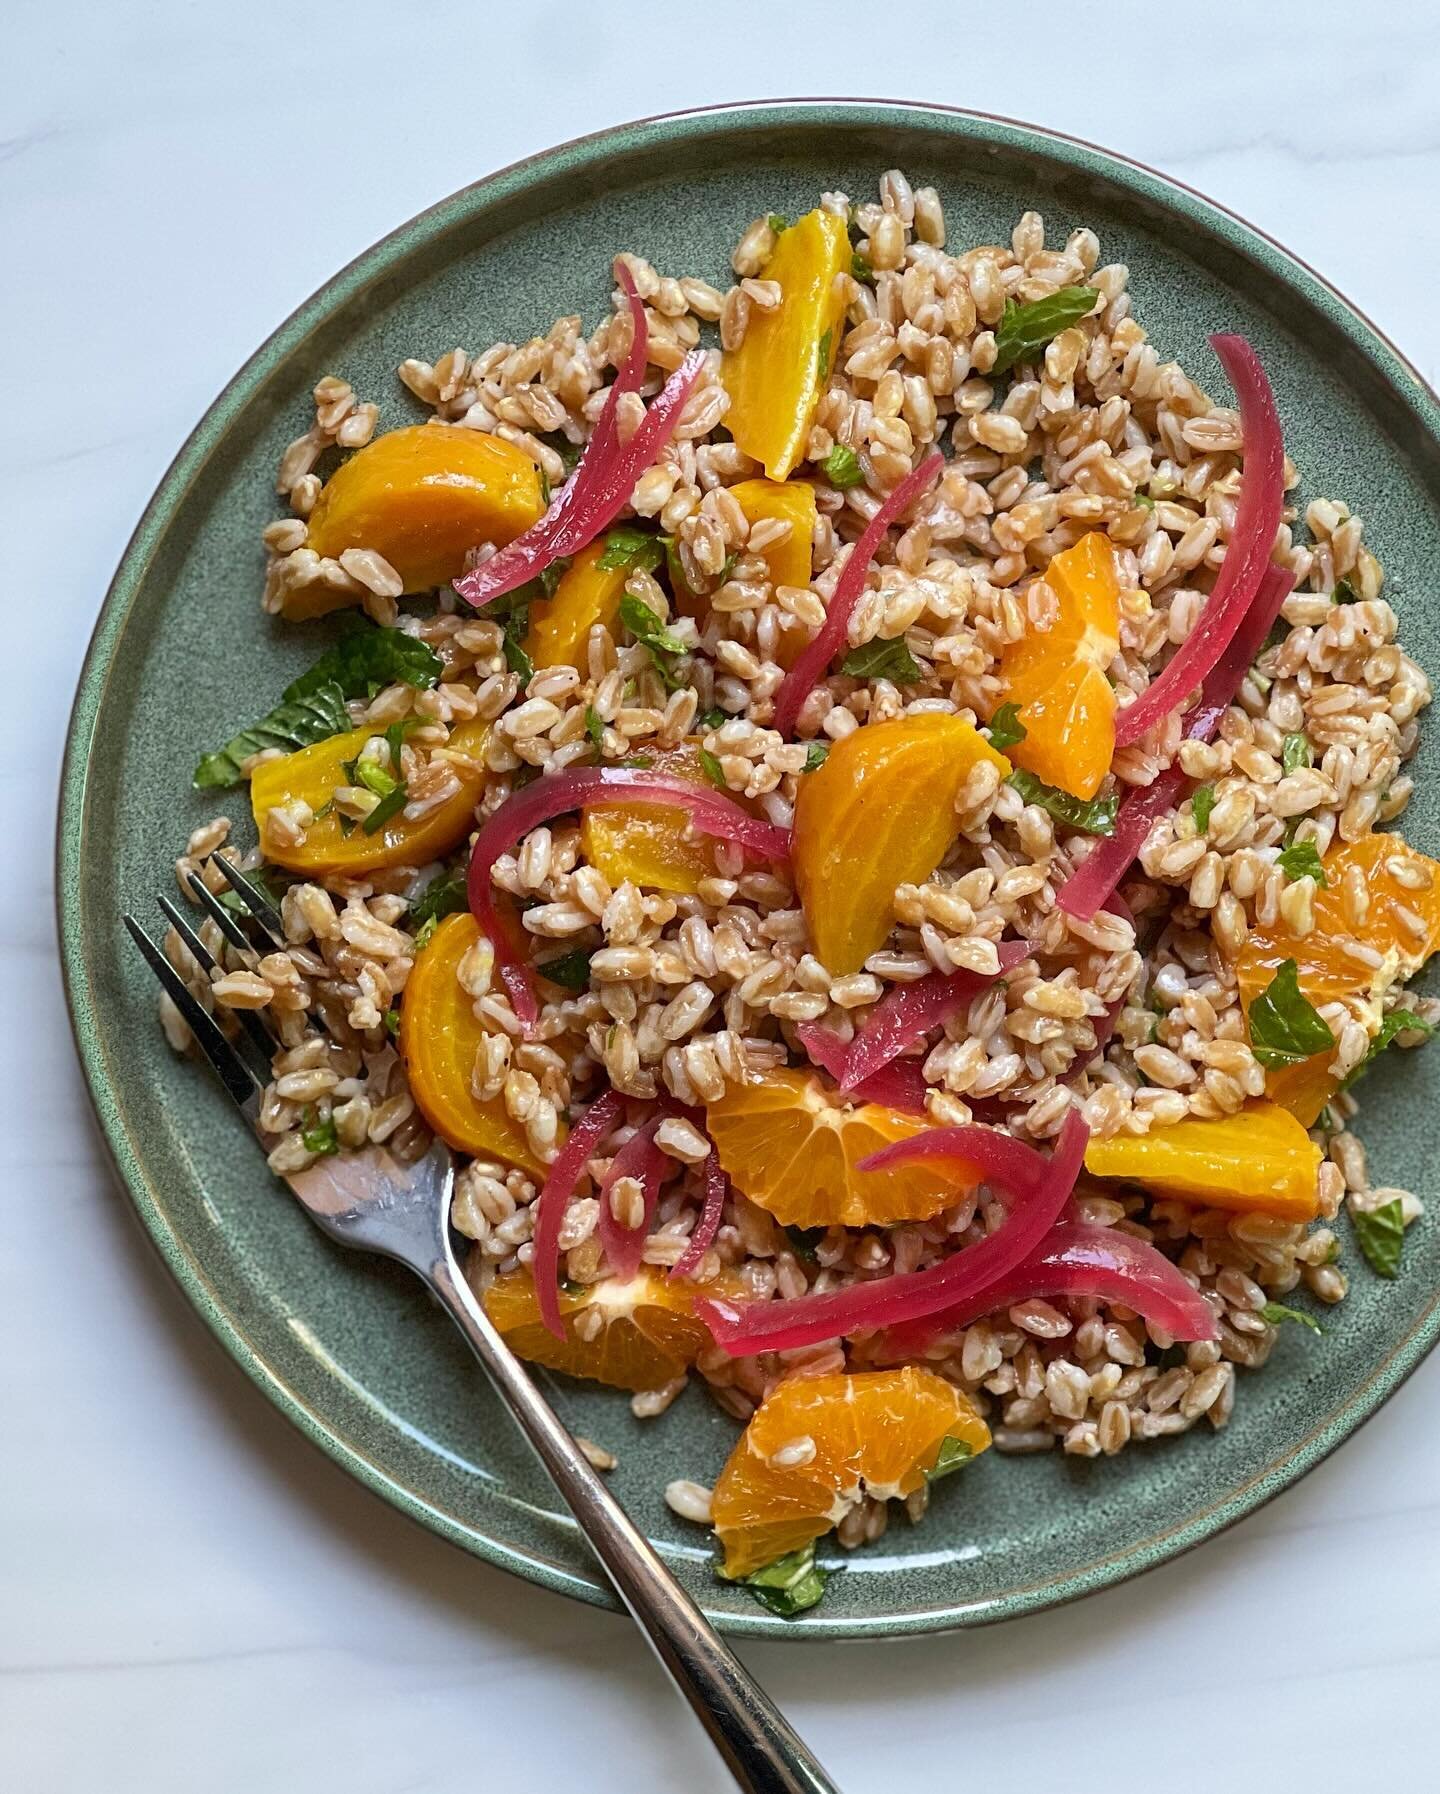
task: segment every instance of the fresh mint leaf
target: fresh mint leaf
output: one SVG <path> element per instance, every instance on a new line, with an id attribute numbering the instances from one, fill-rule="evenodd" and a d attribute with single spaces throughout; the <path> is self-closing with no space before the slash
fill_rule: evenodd
<path id="1" fill-rule="evenodd" d="M 728 714 L 718 707 L 712 707 L 700 718 L 700 727 L 706 731 L 712 731 L 724 726 L 727 721 L 731 720 Z"/>
<path id="2" fill-rule="evenodd" d="M 1192 815 L 1198 835 L 1205 833 L 1216 801 L 1215 785 L 1207 783 L 1197 786 L 1191 795 Z"/>
<path id="3" fill-rule="evenodd" d="M 383 1018 L 384 1025 L 387 1032 L 392 1039 L 398 1039 L 400 1027 L 400 1012 L 398 1008 L 392 1005 L 386 1011 Z"/>
<path id="4" fill-rule="evenodd" d="M 361 821 L 361 831 L 368 835 L 375 834 L 403 809 L 408 799 L 408 787 L 404 781 L 394 782 L 390 791 L 380 797 L 380 801 Z"/>
<path id="5" fill-rule="evenodd" d="M 790 227 L 791 220 L 784 214 L 773 213 L 768 215 L 767 220 L 770 229 L 778 235 Z"/>
<path id="6" fill-rule="evenodd" d="M 391 796 L 404 781 L 398 780 L 375 760 L 361 759 L 356 762 L 356 776 L 359 784 L 381 799 Z"/>
<path id="7" fill-rule="evenodd" d="M 1098 836 L 1113 835 L 1119 802 L 1117 794 L 1084 800 L 1049 785 L 1024 769 L 1015 769 L 1008 781 L 1020 794 L 1025 803 L 1039 805 L 1054 819 L 1071 828 Z"/>
<path id="8" fill-rule="evenodd" d="M 653 765 L 653 757 L 646 754 L 637 754 L 622 759 L 615 763 L 618 768 L 639 769 L 647 769 Z"/>
<path id="9" fill-rule="evenodd" d="M 818 1266 L 817 1246 L 824 1239 L 826 1231 L 824 1227 L 806 1228 L 790 1225 L 783 1228 L 795 1258 L 811 1267 Z"/>
<path id="10" fill-rule="evenodd" d="M 1370 1043 L 1364 1058 L 1345 1079 L 1342 1088 L 1349 1088 L 1364 1072 L 1392 1043 L 1401 1032 L 1420 1032 L 1427 1041 L 1437 1033 L 1437 1027 L 1415 1013 L 1404 1009 L 1396 1009 L 1385 1015 L 1376 1034 Z"/>
<path id="11" fill-rule="evenodd" d="M 857 282 L 874 285 L 875 280 L 875 271 L 869 260 L 857 251 L 852 250 L 851 270 L 852 276 Z"/>
<path id="12" fill-rule="evenodd" d="M 626 592 L 620 599 L 620 616 L 622 622 L 636 641 L 649 649 L 652 654 L 679 655 L 687 652 L 686 644 L 678 638 L 643 600 Z"/>
<path id="13" fill-rule="evenodd" d="M 815 1548 L 812 1542 L 801 1549 L 791 1553 L 741 1579 L 763 1605 L 781 1617 L 792 1618 L 816 1605 L 823 1596 L 828 1573 L 815 1563 Z"/>
<path id="14" fill-rule="evenodd" d="M 1069 286 L 1023 306 L 1007 299 L 1001 322 L 995 334 L 996 357 L 990 373 L 996 375 L 1006 373 L 1018 362 L 1033 362 L 1047 344 L 1063 331 L 1093 312 L 1100 295 L 1096 289 L 1085 286 Z"/>
<path id="15" fill-rule="evenodd" d="M 282 695 L 284 702 L 294 702 L 328 685 L 337 685 L 347 699 L 370 697 L 387 685 L 405 683 L 420 689 L 434 688 L 443 673 L 443 662 L 427 644 L 403 630 L 356 623 L 336 645 L 320 656 L 310 669 L 288 685 Z"/>
<path id="16" fill-rule="evenodd" d="M 1002 751 L 1025 740 L 1028 732 L 1019 719 L 1019 708 L 1014 702 L 1007 702 L 998 707 L 991 718 L 988 728 L 990 746 L 997 751 Z"/>
<path id="17" fill-rule="evenodd" d="M 465 911 L 468 907 L 466 874 L 460 867 L 442 871 L 433 877 L 410 904 L 408 922 L 412 929 L 435 922 L 449 915 Z"/>
<path id="18" fill-rule="evenodd" d="M 1404 1230 L 1402 1203 L 1398 1197 L 1371 1211 L 1351 1210 L 1352 1226 L 1362 1253 L 1376 1274 L 1389 1280 L 1397 1276 L 1402 1254 Z"/>
<path id="19" fill-rule="evenodd" d="M 248 877 L 250 882 L 258 887 L 261 892 L 278 910 L 283 893 L 274 882 L 277 876 L 275 868 L 258 868 L 249 872 Z M 251 915 L 250 907 L 238 891 L 228 888 L 217 896 L 222 906 L 238 917 L 248 919 Z M 317 811 L 317 819 L 322 812 Z"/>
<path id="20" fill-rule="evenodd" d="M 801 771 L 805 773 L 812 773 L 824 764 L 830 750 L 829 744 L 818 740 L 812 740 L 807 744 L 805 760 Z"/>
<path id="21" fill-rule="evenodd" d="M 301 1135 L 302 1143 L 307 1151 L 318 1156 L 328 1156 L 337 1153 L 339 1149 L 337 1130 L 333 1117 L 317 1118 L 313 1109 L 307 1107 L 302 1118 Z"/>
<path id="22" fill-rule="evenodd" d="M 1137 490 L 1133 495 L 1133 501 L 1136 506 L 1151 511 L 1155 509 L 1157 500 L 1147 492 Z"/>
<path id="23" fill-rule="evenodd" d="M 514 607 L 505 619 L 503 649 L 505 659 L 509 670 L 518 676 L 522 693 L 527 689 L 534 672 L 533 662 L 523 644 L 528 631 L 529 610 L 527 605 Z"/>
<path id="24" fill-rule="evenodd" d="M 974 1453 L 973 1447 L 966 1442 L 947 1434 L 941 1441 L 935 1465 L 925 1473 L 927 1481 L 933 1482 L 959 1469 L 972 1460 Z"/>
<path id="25" fill-rule="evenodd" d="M 1288 882 L 1294 882 L 1307 876 L 1313 878 L 1319 886 L 1327 885 L 1327 879 L 1319 852 L 1314 841 L 1308 838 L 1303 841 L 1296 840 L 1283 848 L 1278 857 L 1277 863 Z"/>
<path id="26" fill-rule="evenodd" d="M 1256 1059 L 1267 1068 L 1282 1068 L 1297 1063 L 1333 1048 L 1335 1043 L 1331 1029 L 1299 988 L 1297 961 L 1288 958 L 1278 967 L 1269 985 L 1251 1003 L 1248 1011 L 1252 1051 Z"/>
<path id="27" fill-rule="evenodd" d="M 1355 603 L 1360 601 L 1360 595 L 1349 577 L 1345 577 L 1338 580 L 1331 594 L 1332 601 L 1338 603 Z"/>
<path id="28" fill-rule="evenodd" d="M 1296 732 L 1284 735 L 1282 746 L 1282 766 L 1284 774 L 1288 775 L 1301 768 L 1307 768 L 1313 765 L 1313 756 L 1310 741 L 1304 733 Z"/>
<path id="29" fill-rule="evenodd" d="M 416 956 L 427 947 L 438 926 L 438 918 L 432 916 L 426 919 L 415 934 L 414 943 L 414 949 Z"/>
<path id="30" fill-rule="evenodd" d="M 842 671 L 849 676 L 865 679 L 887 678 L 898 684 L 914 684 L 921 678 L 920 669 L 902 636 L 889 640 L 876 639 L 849 652 L 842 663 Z"/>
<path id="31" fill-rule="evenodd" d="M 609 531 L 605 538 L 605 546 L 595 566 L 600 570 L 656 570 L 665 557 L 665 548 L 658 536 L 631 526 L 620 526 Z"/>
<path id="32" fill-rule="evenodd" d="M 591 954 L 583 949 L 577 949 L 538 964 L 536 968 L 543 977 L 568 989 L 577 991 L 584 990 L 589 983 Z"/>
<path id="33" fill-rule="evenodd" d="M 294 698 L 287 698 L 257 722 L 236 734 L 217 752 L 203 756 L 196 768 L 192 782 L 196 790 L 225 789 L 243 782 L 242 762 L 272 747 L 288 753 L 345 732 L 351 726 L 342 687 L 333 681 L 325 681 Z"/>
<path id="34" fill-rule="evenodd" d="M 833 333 L 828 328 L 822 335 L 817 345 L 816 366 L 817 379 L 823 384 L 829 378 Z"/>
<path id="35" fill-rule="evenodd" d="M 719 790 L 728 792 L 728 785 L 718 757 L 702 747 L 698 755 L 701 767 L 709 781 Z"/>
<path id="36" fill-rule="evenodd" d="M 548 564 L 538 575 L 538 583 L 543 597 L 548 599 L 553 597 L 561 581 L 571 564 L 572 557 L 560 556 Z"/>
<path id="37" fill-rule="evenodd" d="M 1304 1326 L 1319 1336 L 1324 1330 L 1313 1316 L 1303 1311 L 1275 1302 L 1267 1302 L 1259 1311 L 1261 1318 L 1271 1325 L 1278 1325 L 1289 1322 Z"/>
<path id="38" fill-rule="evenodd" d="M 603 720 L 593 706 L 587 704 L 584 715 L 586 732 L 597 753 L 602 752 L 605 725 Z"/>
<path id="39" fill-rule="evenodd" d="M 863 481 L 864 475 L 859 459 L 854 450 L 845 445 L 836 443 L 820 463 L 821 469 L 830 485 L 839 491 L 854 487 Z"/>

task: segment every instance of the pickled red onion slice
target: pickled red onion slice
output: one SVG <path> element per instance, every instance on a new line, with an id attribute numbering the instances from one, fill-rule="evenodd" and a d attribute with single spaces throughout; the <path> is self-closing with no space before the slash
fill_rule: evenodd
<path id="1" fill-rule="evenodd" d="M 532 1271 L 541 1320 L 557 1338 L 564 1340 L 564 1328 L 559 1306 L 558 1280 L 560 1252 L 559 1241 L 565 1213 L 587 1161 L 623 1116 L 623 1101 L 618 1092 L 608 1089 L 595 1100 L 572 1128 L 549 1170 L 534 1209 Z"/>
<path id="2" fill-rule="evenodd" d="M 702 1174 L 704 1191 L 702 1211 L 689 1238 L 686 1248 L 670 1272 L 671 1279 L 688 1276 L 697 1269 L 705 1253 L 713 1243 L 720 1226 L 725 1198 L 728 1192 L 728 1180 L 720 1164 L 717 1152 L 713 1148 L 704 1163 Z"/>

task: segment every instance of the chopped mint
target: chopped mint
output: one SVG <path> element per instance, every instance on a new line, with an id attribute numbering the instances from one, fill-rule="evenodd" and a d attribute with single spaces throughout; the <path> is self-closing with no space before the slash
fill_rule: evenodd
<path id="1" fill-rule="evenodd" d="M 1404 1009 L 1396 1009 L 1385 1015 L 1376 1034 L 1370 1043 L 1364 1058 L 1347 1077 L 1342 1088 L 1349 1088 L 1363 1073 L 1391 1044 L 1401 1032 L 1420 1032 L 1427 1041 L 1435 1035 L 1437 1028 L 1415 1013 Z"/>
<path id="2" fill-rule="evenodd" d="M 394 782 L 391 790 L 380 796 L 380 802 L 361 820 L 360 827 L 365 834 L 375 834 L 403 809 L 408 799 L 408 785 L 403 781 Z"/>
<path id="3" fill-rule="evenodd" d="M 1285 735 L 1282 744 L 1282 771 L 1287 775 L 1302 768 L 1307 768 L 1313 765 L 1313 755 L 1310 740 L 1304 733 L 1294 732 Z"/>
<path id="4" fill-rule="evenodd" d="M 1317 1334 L 1322 1334 L 1324 1330 L 1313 1316 L 1303 1311 L 1275 1302 L 1267 1302 L 1259 1311 L 1262 1319 L 1271 1325 L 1279 1325 L 1286 1322 L 1291 1322 L 1305 1327 Z"/>
<path id="5" fill-rule="evenodd" d="M 850 651 L 842 663 L 842 671 L 849 676 L 865 679 L 887 678 L 898 684 L 914 684 L 921 678 L 920 669 L 902 636 L 889 640 L 876 639 Z"/>
<path id="6" fill-rule="evenodd" d="M 1069 286 L 1028 304 L 1020 305 L 1007 299 L 1001 322 L 995 333 L 996 357 L 991 370 L 992 376 L 1008 372 L 1016 363 L 1033 361 L 1053 338 L 1094 311 L 1101 294 L 1095 289 L 1087 286 Z"/>
<path id="7" fill-rule="evenodd" d="M 1206 783 L 1196 787 L 1191 796 L 1192 816 L 1198 833 L 1202 834 L 1206 832 L 1216 799 L 1214 784 Z"/>
<path id="8" fill-rule="evenodd" d="M 718 789 L 723 791 L 728 790 L 728 783 L 717 756 L 702 747 L 699 751 L 700 765 L 708 780 Z"/>
<path id="9" fill-rule="evenodd" d="M 263 751 L 274 748 L 289 753 L 347 731 L 351 726 L 343 689 L 338 683 L 326 680 L 296 698 L 284 700 L 260 720 L 233 736 L 222 749 L 201 758 L 191 781 L 197 790 L 224 789 L 241 783 L 247 775 L 242 770 L 242 762 Z"/>
<path id="10" fill-rule="evenodd" d="M 974 1457 L 973 1447 L 966 1442 L 947 1434 L 941 1441 L 935 1465 L 926 1474 L 927 1481 L 933 1482 L 961 1468 Z"/>
<path id="11" fill-rule="evenodd" d="M 408 922 L 413 927 L 435 922 L 448 915 L 462 912 L 468 908 L 467 883 L 464 869 L 454 868 L 439 872 L 410 903 Z"/>
<path id="12" fill-rule="evenodd" d="M 1295 840 L 1283 848 L 1276 860 L 1288 882 L 1294 882 L 1305 877 L 1312 877 L 1320 887 L 1326 885 L 1327 880 L 1320 854 L 1313 840 L 1308 838 L 1303 841 Z"/>
<path id="13" fill-rule="evenodd" d="M 790 1244 L 793 1255 L 808 1266 L 818 1265 L 817 1246 L 824 1239 L 826 1231 L 825 1227 L 806 1228 L 790 1225 L 783 1229 Z"/>
<path id="14" fill-rule="evenodd" d="M 1337 581 L 1331 595 L 1332 601 L 1338 603 L 1352 603 L 1359 602 L 1359 594 L 1353 583 L 1349 577 L 1343 577 Z"/>
<path id="15" fill-rule="evenodd" d="M 338 1152 L 339 1146 L 336 1124 L 333 1117 L 316 1118 L 313 1108 L 307 1108 L 302 1118 L 301 1136 L 303 1145 L 307 1151 L 318 1156 L 329 1156 Z"/>
<path id="16" fill-rule="evenodd" d="M 393 1005 L 386 1010 L 383 1019 L 387 1033 L 393 1038 L 398 1038 L 400 1025 L 400 1010 Z"/>
<path id="17" fill-rule="evenodd" d="M 1019 719 L 1019 706 L 1012 702 L 1000 704 L 991 718 L 988 727 L 989 741 L 992 748 L 1002 751 L 1025 740 L 1028 732 Z"/>
<path id="18" fill-rule="evenodd" d="M 1402 1255 L 1404 1228 L 1402 1204 L 1398 1197 L 1371 1211 L 1351 1210 L 1351 1221 L 1361 1252 L 1377 1275 L 1387 1279 L 1394 1279 L 1398 1272 Z"/>
<path id="19" fill-rule="evenodd" d="M 602 752 L 605 723 L 593 706 L 586 705 L 584 716 L 586 732 L 597 753 Z"/>
<path id="20" fill-rule="evenodd" d="M 424 690 L 436 686 L 443 672 L 443 662 L 425 642 L 397 627 L 377 627 L 352 621 L 341 640 L 287 687 L 282 695 L 285 701 L 295 701 L 328 684 L 338 685 L 347 699 L 371 698 L 387 685 L 405 683 Z"/>
<path id="21" fill-rule="evenodd" d="M 621 621 L 637 642 L 646 648 L 657 671 L 668 689 L 677 689 L 680 683 L 674 673 L 670 658 L 688 652 L 685 643 L 675 636 L 644 601 L 627 592 L 622 595 L 620 602 Z"/>
<path id="22" fill-rule="evenodd" d="M 827 329 L 818 341 L 816 368 L 818 380 L 823 383 L 829 379 L 833 335 L 831 330 Z"/>
<path id="23" fill-rule="evenodd" d="M 1024 769 L 1015 769 L 1007 781 L 1018 791 L 1026 804 L 1034 804 L 1046 810 L 1052 818 L 1073 829 L 1099 836 L 1113 835 L 1119 802 L 1118 794 L 1084 800 L 1049 785 Z"/>
<path id="24" fill-rule="evenodd" d="M 1298 1063 L 1334 1047 L 1335 1041 L 1331 1029 L 1299 988 L 1297 962 L 1288 958 L 1278 967 L 1270 983 L 1249 1005 L 1249 1023 L 1253 1055 L 1266 1068 L 1281 1068 Z"/>
<path id="25" fill-rule="evenodd" d="M 722 727 L 727 721 L 731 720 L 727 713 L 718 707 L 711 707 L 700 719 L 700 726 L 703 730 L 712 731 Z"/>
<path id="26" fill-rule="evenodd" d="M 790 227 L 791 220 L 784 214 L 772 213 L 767 216 L 767 222 L 771 230 L 778 235 Z"/>
<path id="27" fill-rule="evenodd" d="M 869 260 L 857 251 L 852 250 L 851 270 L 852 276 L 856 281 L 865 284 L 874 284 L 875 278 L 875 271 Z"/>
<path id="28" fill-rule="evenodd" d="M 589 983 L 591 954 L 583 949 L 577 949 L 538 964 L 536 968 L 543 977 L 568 989 L 579 991 L 585 989 Z"/>
<path id="29" fill-rule="evenodd" d="M 570 567 L 572 558 L 568 556 L 560 556 L 548 564 L 538 576 L 538 582 L 543 596 L 547 599 L 553 597 L 561 580 Z"/>
<path id="30" fill-rule="evenodd" d="M 596 564 L 599 570 L 631 570 L 639 568 L 649 572 L 658 568 L 664 558 L 664 545 L 656 535 L 630 526 L 621 526 L 610 530 L 605 538 L 605 546 Z"/>
<path id="31" fill-rule="evenodd" d="M 838 490 L 845 490 L 853 487 L 863 482 L 864 474 L 856 452 L 847 445 L 836 443 L 820 463 L 821 469 L 830 485 Z"/>
<path id="32" fill-rule="evenodd" d="M 741 1579 L 763 1605 L 782 1617 L 793 1618 L 817 1604 L 823 1596 L 828 1573 L 815 1563 L 815 1549 L 813 1541 L 801 1549 L 791 1553 Z"/>
<path id="33" fill-rule="evenodd" d="M 813 739 L 807 744 L 805 761 L 801 770 L 805 773 L 815 772 L 824 763 L 830 750 L 829 743 Z"/>

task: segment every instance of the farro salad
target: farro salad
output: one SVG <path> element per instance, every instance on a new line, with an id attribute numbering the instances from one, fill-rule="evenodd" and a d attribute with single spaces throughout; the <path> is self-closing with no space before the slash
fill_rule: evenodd
<path id="1" fill-rule="evenodd" d="M 1360 520 L 1337 498 L 1301 503 L 1268 379 L 1243 337 L 1211 338 L 1236 405 L 1219 403 L 1147 340 L 1127 278 L 1085 227 L 1056 244 L 1028 211 L 1005 243 L 949 247 L 939 196 L 891 170 L 873 200 L 826 193 L 805 217 L 760 216 L 740 235 L 728 288 L 618 254 L 611 308 L 590 333 L 571 315 L 527 341 L 404 361 L 398 377 L 427 415 L 380 431 L 380 407 L 328 374 L 278 476 L 291 513 L 265 529 L 264 611 L 295 623 L 342 610 L 341 631 L 266 715 L 199 762 L 197 788 L 247 787 L 259 841 L 242 859 L 276 896 L 289 947 L 243 955 L 200 924 L 221 968 L 208 979 L 172 931 L 166 951 L 215 1012 L 264 1010 L 280 1045 L 262 1108 L 276 1174 L 371 1144 L 411 1161 L 439 1134 L 460 1159 L 453 1213 L 476 1293 L 523 1357 L 629 1391 L 636 1416 L 659 1416 L 694 1377 L 743 1430 L 715 1488 L 673 1481 L 670 1506 L 717 1531 L 720 1570 L 787 1615 L 821 1599 L 815 1540 L 873 1541 L 898 1507 L 919 1522 L 936 1479 L 986 1450 L 1098 1455 L 1230 1419 L 1238 1370 L 1262 1367 L 1283 1329 L 1346 1295 L 1348 1257 L 1393 1278 L 1417 1198 L 1369 1183 L 1352 1085 L 1381 1050 L 1427 1039 L 1440 1007 L 1404 987 L 1440 943 L 1440 868 L 1388 829 L 1405 807 L 1428 677 L 1405 652 Z M 213 857 L 232 827 L 221 817 L 194 832 L 176 870 L 238 904 Z M 188 1046 L 179 1012 L 161 999 L 170 1043 Z"/>

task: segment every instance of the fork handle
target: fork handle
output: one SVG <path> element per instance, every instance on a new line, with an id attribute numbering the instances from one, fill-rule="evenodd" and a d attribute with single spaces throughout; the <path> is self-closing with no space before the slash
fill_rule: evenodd
<path id="1" fill-rule="evenodd" d="M 729 1769 L 737 1786 L 748 1794 L 839 1794 L 837 1789 L 801 1739 L 700 1612 L 620 1506 L 491 1321 L 451 1256 L 432 1268 L 428 1283 L 459 1327 L 567 1503 L 621 1598 Z"/>

